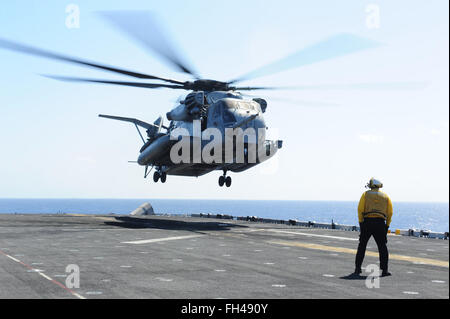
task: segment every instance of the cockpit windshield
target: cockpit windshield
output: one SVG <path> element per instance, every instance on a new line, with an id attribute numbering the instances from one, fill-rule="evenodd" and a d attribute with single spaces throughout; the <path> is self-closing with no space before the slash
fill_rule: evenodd
<path id="1" fill-rule="evenodd" d="M 230 109 L 226 108 L 223 108 L 223 120 L 225 125 L 235 123 L 236 121 L 236 119 L 233 113 Z"/>
<path id="2" fill-rule="evenodd" d="M 208 94 L 207 93 L 207 97 L 209 104 L 212 104 L 222 99 L 227 98 L 239 99 L 241 100 L 243 99 L 242 95 L 236 92 L 227 92 L 215 91 L 217 92 L 212 92 Z"/>

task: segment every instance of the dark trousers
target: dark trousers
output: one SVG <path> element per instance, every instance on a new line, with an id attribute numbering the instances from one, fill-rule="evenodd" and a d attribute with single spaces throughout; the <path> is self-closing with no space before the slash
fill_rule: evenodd
<path id="1" fill-rule="evenodd" d="M 362 265 L 365 254 L 367 243 L 372 235 L 375 240 L 378 247 L 380 263 L 380 267 L 384 273 L 388 271 L 388 250 L 386 245 L 387 241 L 387 232 L 386 225 L 384 219 L 378 218 L 365 218 L 364 222 L 361 225 L 359 243 L 355 263 L 356 269 L 360 270 Z"/>

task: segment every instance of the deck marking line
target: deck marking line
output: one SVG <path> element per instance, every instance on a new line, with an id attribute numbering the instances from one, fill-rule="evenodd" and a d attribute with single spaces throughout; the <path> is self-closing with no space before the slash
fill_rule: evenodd
<path id="1" fill-rule="evenodd" d="M 9 255 L 5 254 L 5 256 L 16 262 L 21 263 L 20 260 L 17 259 Z"/>
<path id="2" fill-rule="evenodd" d="M 335 236 L 325 235 L 306 233 L 290 231 L 285 231 L 273 229 L 269 229 L 265 231 L 267 231 L 279 233 L 293 234 L 297 235 L 301 235 L 313 237 L 317 237 L 334 239 L 345 240 L 355 241 L 359 241 L 359 239 L 358 238 L 354 238 Z"/>
<path id="3" fill-rule="evenodd" d="M 160 238 L 144 240 L 133 241 L 121 242 L 123 244 L 143 244 L 159 242 L 166 241 L 177 240 L 194 238 L 206 236 L 204 235 L 189 235 L 185 236 L 180 236 L 172 237 Z"/>
<path id="4" fill-rule="evenodd" d="M 280 241 L 269 241 L 268 243 L 290 246 L 299 247 L 317 250 L 326 251 L 340 252 L 345 253 L 356 255 L 357 250 L 347 248 L 314 244 L 298 242 Z M 389 259 L 394 260 L 399 260 L 413 262 L 418 262 L 422 264 L 426 264 L 436 266 L 449 268 L 449 262 L 447 261 L 426 258 L 409 256 L 394 254 L 389 254 Z M 366 251 L 366 256 L 379 257 L 378 252 Z"/>
<path id="5" fill-rule="evenodd" d="M 64 289 L 70 293 L 74 296 L 80 299 L 86 299 L 86 298 L 68 288 L 64 285 L 41 272 L 34 268 L 11 256 L 7 254 L 0 250 L 0 254 L 1 254 L 14 261 L 24 266 L 30 270 L 37 273 L 44 278 Z"/>

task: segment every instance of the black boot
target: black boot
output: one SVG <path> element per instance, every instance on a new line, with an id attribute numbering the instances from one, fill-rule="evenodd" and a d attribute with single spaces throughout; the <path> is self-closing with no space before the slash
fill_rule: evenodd
<path id="1" fill-rule="evenodd" d="M 381 276 L 382 277 L 391 276 L 392 274 L 386 270 L 383 270 Z"/>

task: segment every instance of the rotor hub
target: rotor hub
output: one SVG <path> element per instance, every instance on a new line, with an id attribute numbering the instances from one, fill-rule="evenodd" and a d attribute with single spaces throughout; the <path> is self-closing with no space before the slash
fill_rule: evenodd
<path id="1" fill-rule="evenodd" d="M 205 79 L 201 79 L 193 82 L 186 82 L 185 85 L 188 89 L 196 91 L 204 91 L 208 92 L 215 91 L 226 91 L 230 90 L 230 88 L 227 82 L 223 82 L 214 80 Z"/>

